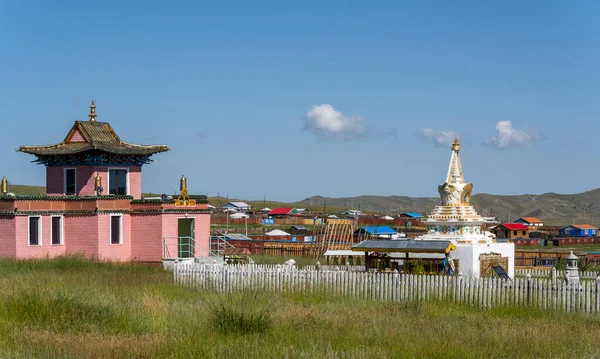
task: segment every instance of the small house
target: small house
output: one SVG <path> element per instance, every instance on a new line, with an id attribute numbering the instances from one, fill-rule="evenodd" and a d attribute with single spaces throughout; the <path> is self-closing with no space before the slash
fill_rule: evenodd
<path id="1" fill-rule="evenodd" d="M 400 218 L 405 219 L 419 220 L 423 218 L 424 217 L 420 214 L 415 212 L 406 211 L 408 212 L 404 212 L 399 215 Z"/>
<path id="2" fill-rule="evenodd" d="M 386 239 L 396 239 L 401 237 L 397 231 L 388 226 L 367 226 L 357 229 L 354 233 L 355 237 L 366 238 L 370 238 L 377 239 L 375 238 Z"/>
<path id="3" fill-rule="evenodd" d="M 339 213 L 342 215 L 353 217 L 363 216 L 364 214 L 362 211 L 358 210 L 346 210 Z"/>
<path id="4" fill-rule="evenodd" d="M 241 202 L 237 201 L 239 202 L 230 202 L 224 205 L 223 208 L 224 209 L 229 210 L 227 209 L 232 209 L 238 211 L 244 211 L 252 209 L 250 208 L 252 207 L 248 204 L 244 202 Z"/>
<path id="5" fill-rule="evenodd" d="M 491 228 L 491 232 L 495 234 L 497 239 L 510 239 L 529 238 L 529 226 L 519 223 L 505 223 Z"/>
<path id="6" fill-rule="evenodd" d="M 521 217 L 513 222 L 513 223 L 517 223 L 525 225 L 531 227 L 541 227 L 543 226 L 543 222 L 539 219 L 535 217 Z"/>
<path id="7" fill-rule="evenodd" d="M 279 216 L 286 216 L 290 214 L 294 209 L 295 208 L 273 208 L 268 214 L 268 216 L 274 216 L 272 217 Z"/>
<path id="8" fill-rule="evenodd" d="M 288 233 L 279 229 L 275 229 L 271 231 L 265 233 L 265 235 L 270 236 L 290 236 L 290 233 Z"/>
<path id="9" fill-rule="evenodd" d="M 308 230 L 308 229 L 306 226 L 302 225 L 295 225 L 288 229 L 288 232 L 293 235 L 306 235 Z"/>
<path id="10" fill-rule="evenodd" d="M 594 237 L 598 236 L 598 228 L 587 224 L 573 224 L 564 227 L 560 229 L 560 237 Z"/>

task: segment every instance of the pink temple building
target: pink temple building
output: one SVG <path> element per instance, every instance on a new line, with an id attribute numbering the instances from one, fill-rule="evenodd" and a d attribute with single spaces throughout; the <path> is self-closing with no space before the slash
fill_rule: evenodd
<path id="1" fill-rule="evenodd" d="M 188 196 L 186 178 L 181 178 L 182 197 L 174 198 L 167 196 L 142 199 L 142 167 L 151 162 L 151 155 L 171 150 L 167 145 L 137 145 L 122 141 L 109 123 L 96 121 L 95 106 L 93 100 L 88 121 L 76 121 L 62 142 L 46 146 L 21 146 L 18 151 L 37 156 L 33 162 L 46 166 L 46 196 L 21 196 L 8 193 L 7 181 L 3 178 L 0 199 L 0 257 L 18 258 L 51 257 L 65 254 L 78 253 L 103 260 L 159 262 L 166 258 L 183 258 L 209 255 L 210 216 L 206 196 Z"/>

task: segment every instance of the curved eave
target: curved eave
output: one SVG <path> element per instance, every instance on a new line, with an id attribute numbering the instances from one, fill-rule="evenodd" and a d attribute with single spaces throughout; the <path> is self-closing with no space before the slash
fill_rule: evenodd
<path id="1" fill-rule="evenodd" d="M 124 147 L 121 150 L 117 148 L 104 146 L 93 146 L 86 143 L 85 146 L 78 146 L 75 144 L 61 144 L 46 146 L 41 146 L 37 147 L 33 146 L 22 146 L 15 151 L 31 154 L 37 156 L 51 156 L 70 155 L 82 153 L 95 150 L 117 155 L 151 155 L 169 151 L 172 149 L 165 145 L 136 145 L 124 143 Z"/>

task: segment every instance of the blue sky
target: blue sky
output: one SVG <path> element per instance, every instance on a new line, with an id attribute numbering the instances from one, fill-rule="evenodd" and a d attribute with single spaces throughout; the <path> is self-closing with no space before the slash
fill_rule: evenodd
<path id="1" fill-rule="evenodd" d="M 96 100 L 98 120 L 110 122 L 124 141 L 147 144 L 169 144 L 173 151 L 155 156 L 156 163 L 144 167 L 143 190 L 168 193 L 177 190 L 179 177 L 185 172 L 191 192 L 257 199 L 299 200 L 312 195 L 338 197 L 373 194 L 386 195 L 437 196 L 436 186 L 444 180 L 450 155 L 449 142 L 455 134 L 461 138 L 465 178 L 475 184 L 474 192 L 505 194 L 557 192 L 574 193 L 597 188 L 599 154 L 595 144 L 600 127 L 600 91 L 599 2 L 590 1 L 419 1 L 237 2 L 153 2 L 0 1 L 0 113 L 2 130 L 0 174 L 19 184 L 45 184 L 44 168 L 30 163 L 31 157 L 14 151 L 18 146 L 61 142 L 75 120 L 86 120 L 91 99 Z"/>

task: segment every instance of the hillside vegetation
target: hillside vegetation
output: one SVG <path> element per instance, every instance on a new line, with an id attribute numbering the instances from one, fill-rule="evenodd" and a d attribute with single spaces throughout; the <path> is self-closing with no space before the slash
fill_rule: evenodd
<path id="1" fill-rule="evenodd" d="M 481 215 L 497 217 L 501 221 L 507 221 L 526 216 L 533 216 L 542 219 L 549 225 L 563 225 L 575 223 L 587 223 L 600 226 L 600 188 L 586 192 L 575 194 L 565 194 L 547 193 L 539 195 L 528 194 L 509 196 L 486 194 L 475 194 L 472 198 L 472 203 Z M 363 211 L 394 215 L 406 211 L 412 211 L 428 215 L 434 206 L 439 205 L 440 201 L 437 197 L 379 196 L 366 196 L 342 198 L 332 198 L 320 196 L 315 196 L 296 202 L 283 202 L 256 200 L 243 200 L 255 208 L 294 207 L 307 208 L 314 212 L 322 212 L 325 204 L 325 213 L 338 213 L 346 209 L 359 209 Z M 45 195 L 45 188 L 41 186 L 11 185 L 10 191 L 22 195 Z M 209 203 L 215 206 L 221 206 L 228 202 L 225 198 L 209 197 Z M 237 201 L 231 197 L 229 201 Z"/>
<path id="2" fill-rule="evenodd" d="M 542 219 L 548 225 L 559 225 L 577 223 L 586 223 L 600 225 L 600 188 L 587 192 L 576 194 L 563 194 L 549 193 L 538 195 L 529 194 L 509 196 L 486 194 L 475 194 L 472 198 L 472 203 L 481 215 L 497 217 L 501 221 L 509 221 L 525 216 L 533 216 Z M 327 198 L 327 204 L 344 208 L 351 205 L 362 210 L 394 214 L 406 211 L 412 211 L 423 214 L 429 214 L 433 207 L 440 204 L 440 199 L 436 197 L 378 196 L 362 196 L 347 198 Z M 311 203 L 317 206 L 322 205 L 324 197 L 316 196 L 301 201 L 302 204 Z"/>

